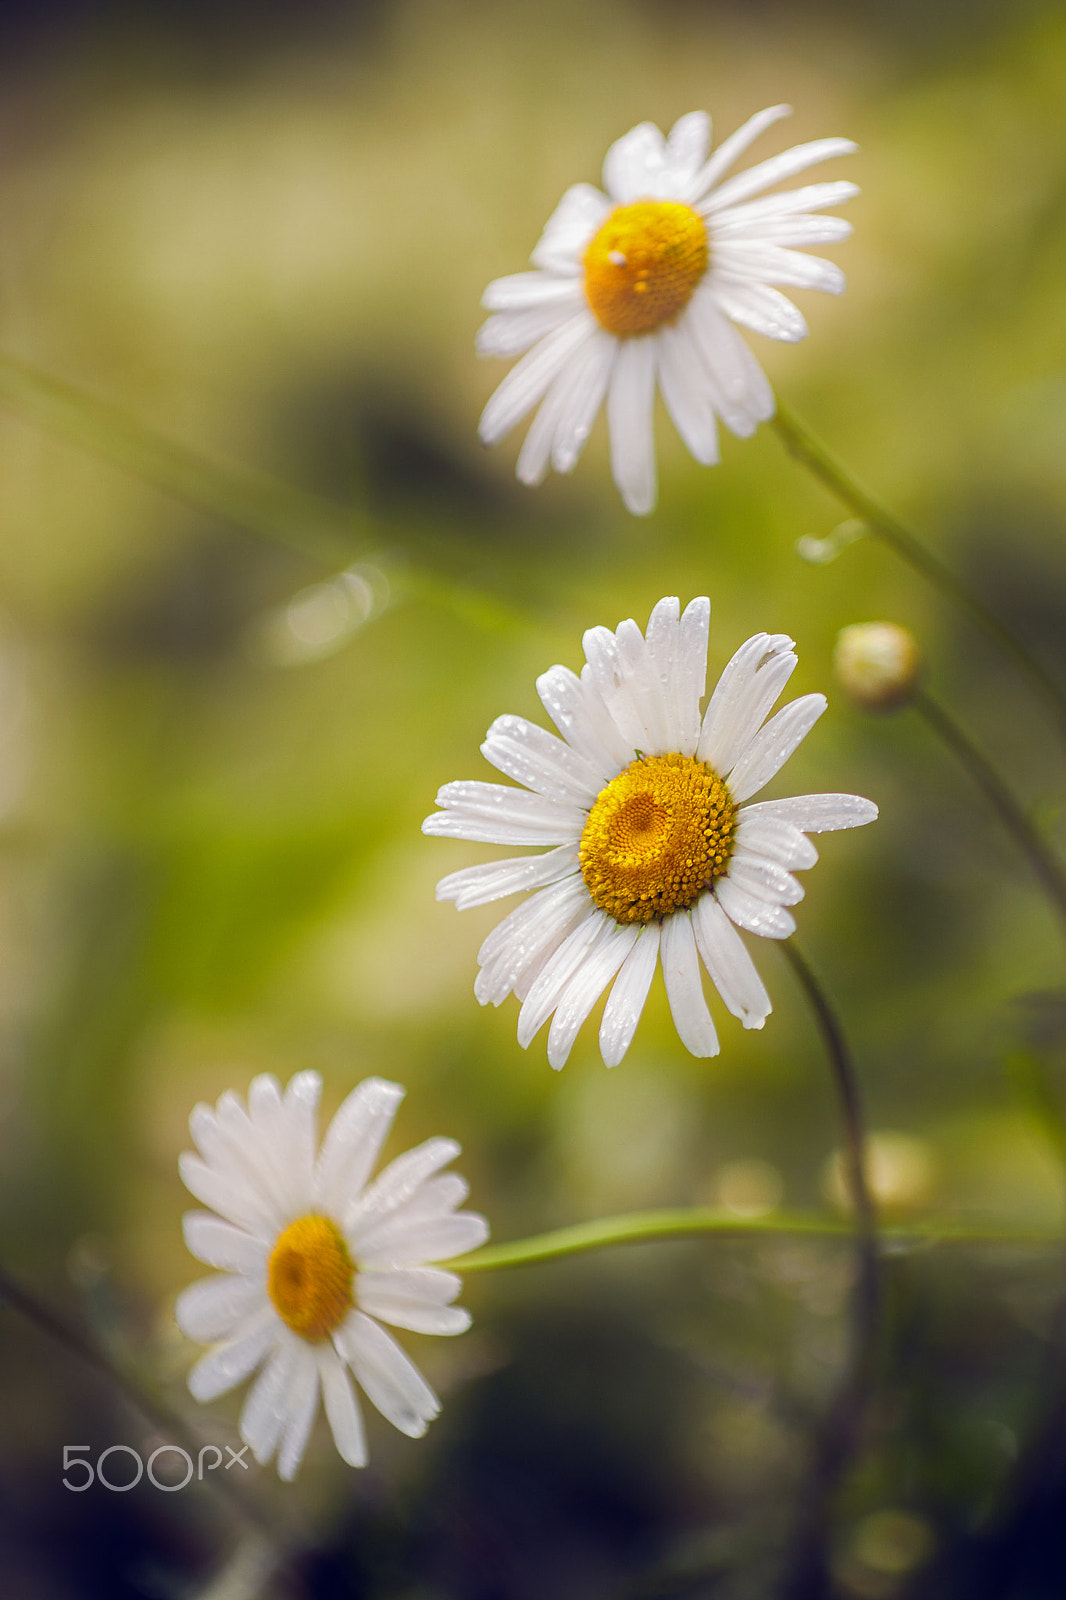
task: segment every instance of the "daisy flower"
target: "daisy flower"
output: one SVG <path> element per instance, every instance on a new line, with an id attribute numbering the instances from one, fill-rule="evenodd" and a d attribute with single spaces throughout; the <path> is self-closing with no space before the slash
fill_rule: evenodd
<path id="1" fill-rule="evenodd" d="M 741 438 L 774 413 L 774 395 L 762 371 L 733 324 L 788 343 L 804 338 L 808 329 L 799 310 L 774 284 L 842 293 L 846 282 L 838 266 L 793 248 L 843 239 L 852 231 L 846 220 L 816 214 L 859 193 L 851 181 L 820 183 L 757 199 L 751 197 L 826 159 L 856 150 L 849 139 L 829 138 L 802 144 L 727 179 L 726 173 L 761 132 L 792 110 L 783 104 L 757 113 L 709 156 L 710 118 L 700 110 L 680 118 L 666 139 L 655 125 L 643 122 L 610 147 L 603 167 L 604 192 L 586 183 L 571 186 L 552 215 L 531 258 L 535 270 L 497 279 L 486 290 L 481 304 L 493 314 L 478 332 L 477 348 L 485 356 L 525 355 L 494 392 L 482 415 L 478 431 L 485 444 L 496 443 L 539 405 L 518 458 L 517 476 L 530 486 L 542 480 L 551 464 L 560 473 L 573 469 L 605 397 L 613 477 L 630 511 L 645 515 L 655 506 L 656 484 L 652 415 L 656 383 L 681 438 L 696 460 L 707 466 L 719 461 L 716 417 Z"/>
<path id="2" fill-rule="evenodd" d="M 469 1313 L 451 1305 L 461 1286 L 455 1273 L 427 1264 L 462 1254 L 489 1236 L 484 1217 L 456 1210 L 469 1191 L 462 1177 L 440 1172 L 460 1151 L 448 1138 L 433 1138 L 393 1160 L 373 1182 L 367 1182 L 405 1090 L 377 1077 L 364 1080 L 343 1102 L 317 1150 L 316 1117 L 322 1083 L 319 1074 L 309 1070 L 294 1076 L 283 1093 L 272 1074 L 252 1080 L 246 1106 L 228 1090 L 213 1108 L 197 1104 L 189 1127 L 200 1154 L 183 1153 L 179 1166 L 185 1186 L 211 1210 L 187 1212 L 183 1221 L 186 1244 L 195 1257 L 222 1272 L 192 1284 L 177 1297 L 176 1318 L 187 1337 L 215 1346 L 192 1367 L 187 1383 L 195 1399 L 209 1402 L 261 1368 L 241 1411 L 239 1433 L 261 1464 L 276 1454 L 279 1477 L 291 1481 L 302 1458 L 321 1396 L 338 1452 L 352 1466 L 365 1466 L 367 1455 L 360 1407 L 350 1373 L 376 1408 L 404 1434 L 419 1438 L 440 1409 L 436 1395 L 381 1323 L 424 1333 L 457 1335 L 469 1326 Z"/>
<path id="3" fill-rule="evenodd" d="M 550 1016 L 548 1060 L 562 1068 L 582 1024 L 613 979 L 598 1035 L 604 1063 L 615 1066 L 629 1048 L 659 962 L 681 1043 L 695 1056 L 714 1056 L 720 1047 L 701 981 L 701 960 L 727 1009 L 747 1028 L 762 1028 L 771 1002 L 737 929 L 780 940 L 795 930 L 789 907 L 804 896 L 793 870 L 812 867 L 818 854 L 805 834 L 860 826 L 878 816 L 871 801 L 849 794 L 817 794 L 750 803 L 786 762 L 827 705 L 823 694 L 802 695 L 766 720 L 797 663 L 791 638 L 759 632 L 740 647 L 726 667 L 702 716 L 710 605 L 696 598 L 681 615 L 677 598 L 663 598 L 654 608 L 645 635 L 632 620 L 586 631 L 581 677 L 557 664 L 537 680 L 538 695 L 562 738 L 516 715 L 495 720 L 481 749 L 487 760 L 524 788 L 474 781 L 447 783 L 437 794 L 438 811 L 422 824 L 426 834 L 508 845 L 553 847 L 544 853 L 465 868 L 440 880 L 436 896 L 464 909 L 524 890 L 533 892 L 492 931 L 481 946 L 475 995 L 498 1006 L 511 991 L 522 1001 L 517 1040 L 525 1048 Z"/>

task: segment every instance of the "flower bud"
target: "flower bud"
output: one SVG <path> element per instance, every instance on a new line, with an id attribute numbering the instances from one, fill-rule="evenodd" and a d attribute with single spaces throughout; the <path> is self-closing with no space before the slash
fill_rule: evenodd
<path id="1" fill-rule="evenodd" d="M 852 701 L 862 709 L 873 712 L 893 710 L 907 703 L 916 689 L 923 663 L 916 640 L 908 630 L 894 623 L 874 622 L 848 626 L 840 631 L 833 651 L 833 665 L 838 682 Z"/>

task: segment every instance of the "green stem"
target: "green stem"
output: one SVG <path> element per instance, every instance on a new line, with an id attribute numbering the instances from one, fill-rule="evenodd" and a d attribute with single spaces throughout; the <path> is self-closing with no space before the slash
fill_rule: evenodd
<path id="1" fill-rule="evenodd" d="M 920 690 L 913 697 L 913 706 L 957 758 L 986 798 L 999 819 L 1028 861 L 1066 931 L 1066 869 L 1033 826 L 1025 812 L 988 760 L 946 710 L 926 693 Z"/>
<path id="2" fill-rule="evenodd" d="M 210 457 L 171 440 L 143 424 L 133 414 L 69 382 L 52 377 L 0 351 L 0 402 L 20 417 L 91 452 L 193 506 L 231 524 L 280 542 L 336 569 L 352 560 L 369 531 L 344 510 L 271 476 Z"/>
<path id="3" fill-rule="evenodd" d="M 533 1265 L 610 1247 L 703 1236 L 740 1237 L 810 1236 L 837 1239 L 854 1238 L 854 1223 L 816 1213 L 776 1212 L 756 1217 L 741 1217 L 717 1208 L 691 1207 L 625 1214 L 569 1226 L 525 1239 L 484 1247 L 448 1262 L 449 1269 L 465 1274 Z M 880 1228 L 877 1238 L 883 1249 L 892 1250 L 947 1244 L 1059 1248 L 1062 1244 L 1062 1234 L 1048 1231 L 966 1227 L 947 1219 L 931 1219 L 908 1225 Z"/>
<path id="4" fill-rule="evenodd" d="M 151 1425 L 183 1448 L 194 1461 L 203 1443 L 193 1435 L 179 1416 L 162 1402 L 146 1391 L 142 1384 L 102 1351 L 89 1337 L 40 1299 L 0 1265 L 0 1306 L 8 1305 L 48 1338 L 100 1375 L 132 1404 Z M 247 1522 L 273 1537 L 277 1530 L 275 1522 L 237 1482 L 223 1476 L 209 1479 Z"/>
<path id="5" fill-rule="evenodd" d="M 772 423 L 790 453 L 810 470 L 814 476 L 878 537 L 932 585 L 969 614 L 1015 664 L 1048 704 L 1066 736 L 1066 694 L 1015 636 L 984 603 L 938 556 L 925 547 L 917 535 L 863 488 L 787 406 L 779 404 Z"/>
<path id="6" fill-rule="evenodd" d="M 829 1520 L 834 1494 L 848 1465 L 860 1445 L 868 1399 L 874 1381 L 880 1285 L 876 1212 L 867 1177 L 864 1125 L 857 1074 L 841 1024 L 818 979 L 792 939 L 781 947 L 814 1013 L 830 1065 L 844 1129 L 846 1188 L 855 1210 L 856 1281 L 851 1299 L 849 1343 L 836 1393 L 819 1430 L 783 1588 L 788 1600 L 820 1600 L 828 1583 Z"/>
<path id="7" fill-rule="evenodd" d="M 25 420 L 92 453 L 201 512 L 295 550 L 333 571 L 346 567 L 375 546 L 375 530 L 366 518 L 267 474 L 203 454 L 148 427 L 128 411 L 68 381 L 56 378 L 0 351 L 0 403 Z M 524 620 L 508 603 L 443 575 L 398 562 L 386 564 L 391 586 L 403 596 L 446 606 L 471 626 L 489 631 L 507 631 Z"/>

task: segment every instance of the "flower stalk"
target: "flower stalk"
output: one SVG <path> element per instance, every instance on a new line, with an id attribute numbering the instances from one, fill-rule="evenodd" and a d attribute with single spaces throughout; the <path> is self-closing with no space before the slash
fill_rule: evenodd
<path id="1" fill-rule="evenodd" d="M 819 482 L 924 579 L 968 614 L 1014 663 L 1054 714 L 1062 734 L 1066 738 L 1066 694 L 1018 639 L 952 569 L 924 545 L 917 535 L 858 483 L 790 408 L 779 402 L 771 422 L 790 454 L 808 468 Z"/>
<path id="2" fill-rule="evenodd" d="M 1039 833 L 994 767 L 944 707 L 923 690 L 914 691 L 911 702 L 915 709 L 958 760 L 981 791 L 1008 833 L 1026 858 L 1066 933 L 1066 870 L 1053 851 Z"/>
<path id="3" fill-rule="evenodd" d="M 108 1355 L 82 1330 L 49 1305 L 0 1265 L 0 1307 L 6 1304 L 45 1336 L 94 1371 L 127 1400 L 154 1428 L 185 1450 L 190 1457 L 198 1459 L 203 1442 L 190 1431 L 182 1419 L 132 1374 Z M 276 1521 L 232 1479 L 220 1475 L 209 1478 L 247 1524 L 272 1537 L 276 1533 Z"/>
<path id="4" fill-rule="evenodd" d="M 718 1207 L 663 1208 L 597 1219 L 526 1238 L 485 1247 L 447 1262 L 448 1268 L 464 1275 L 536 1265 L 605 1248 L 710 1236 L 731 1237 L 783 1237 L 798 1236 L 843 1239 L 855 1236 L 852 1221 L 816 1212 L 773 1211 L 760 1216 L 742 1216 Z M 884 1249 L 896 1252 L 944 1246 L 1062 1247 L 1062 1234 L 1051 1231 L 969 1227 L 952 1219 L 933 1218 L 878 1229 L 877 1239 Z"/>
<path id="5" fill-rule="evenodd" d="M 0 351 L 0 404 L 25 421 L 88 452 L 202 513 L 291 550 L 334 572 L 373 552 L 376 530 L 361 513 L 294 486 L 269 474 L 200 452 L 153 429 L 130 412 L 73 383 Z M 387 559 L 375 550 L 373 561 L 385 567 L 394 602 L 398 597 L 441 605 L 478 630 L 503 633 L 523 625 L 525 617 L 507 601 L 425 568 L 416 568 L 396 553 Z"/>
<path id="6" fill-rule="evenodd" d="M 814 972 L 792 940 L 781 947 L 811 1007 L 828 1056 L 843 1123 L 846 1187 L 855 1212 L 856 1279 L 850 1309 L 849 1343 L 839 1385 L 816 1441 L 809 1485 L 804 1495 L 786 1585 L 787 1600 L 815 1600 L 825 1592 L 828 1520 L 833 1493 L 859 1445 L 868 1398 L 874 1379 L 880 1287 L 876 1214 L 866 1170 L 865 1137 L 858 1080 L 850 1050 L 838 1018 Z"/>

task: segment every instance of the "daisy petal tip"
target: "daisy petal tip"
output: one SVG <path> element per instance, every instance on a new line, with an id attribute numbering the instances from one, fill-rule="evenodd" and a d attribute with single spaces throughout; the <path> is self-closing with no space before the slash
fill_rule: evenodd
<path id="1" fill-rule="evenodd" d="M 631 514 L 640 517 L 647 517 L 655 510 L 657 497 L 653 495 L 649 496 L 642 491 L 636 492 L 626 489 L 622 491 L 624 504 Z"/>

